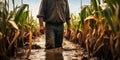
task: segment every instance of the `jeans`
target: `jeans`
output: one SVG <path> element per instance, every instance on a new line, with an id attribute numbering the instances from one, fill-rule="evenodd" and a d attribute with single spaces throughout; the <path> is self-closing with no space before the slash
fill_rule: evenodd
<path id="1" fill-rule="evenodd" d="M 62 47 L 63 37 L 64 30 L 64 26 L 62 22 L 62 24 L 54 24 L 46 23 L 45 28 L 46 26 L 46 45 L 45 43 L 46 49 L 56 48 L 61 47 Z"/>

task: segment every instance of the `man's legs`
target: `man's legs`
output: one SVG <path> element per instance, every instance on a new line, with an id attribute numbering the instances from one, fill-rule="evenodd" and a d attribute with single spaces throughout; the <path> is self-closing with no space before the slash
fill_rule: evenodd
<path id="1" fill-rule="evenodd" d="M 45 43 L 46 49 L 57 48 L 62 47 L 63 38 L 64 26 L 63 24 L 57 24 L 59 25 L 55 24 L 57 25 L 51 25 L 53 24 L 46 23 L 46 45 Z"/>

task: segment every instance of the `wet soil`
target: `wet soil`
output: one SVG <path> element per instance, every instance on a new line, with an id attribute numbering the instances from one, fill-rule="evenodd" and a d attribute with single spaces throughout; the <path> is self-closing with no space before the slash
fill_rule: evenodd
<path id="1" fill-rule="evenodd" d="M 13 57 L 9 60 L 84 60 L 85 59 L 86 60 L 88 56 L 87 52 L 85 52 L 85 49 L 79 47 L 79 45 L 73 43 L 68 41 L 65 39 L 64 38 L 63 45 L 63 50 L 62 48 L 58 48 L 47 50 L 45 50 L 45 36 L 44 35 L 40 37 L 35 37 L 37 38 L 33 39 L 33 43 L 31 44 L 33 44 L 30 56 L 28 56 L 30 57 L 26 59 L 26 54 L 28 53 L 25 53 L 29 50 L 28 49 L 22 48 L 18 49 L 17 54 L 17 56 L 15 57 Z"/>

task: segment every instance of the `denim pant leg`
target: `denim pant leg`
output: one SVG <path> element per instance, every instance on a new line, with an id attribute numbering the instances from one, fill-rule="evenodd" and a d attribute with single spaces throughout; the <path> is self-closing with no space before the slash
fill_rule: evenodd
<path id="1" fill-rule="evenodd" d="M 55 47 L 54 41 L 55 37 L 53 26 L 51 24 L 47 24 L 46 22 L 46 42 L 45 47 L 46 45 L 46 49 L 50 49 Z"/>
<path id="2" fill-rule="evenodd" d="M 62 47 L 63 37 L 64 25 L 62 24 L 54 25 L 47 23 L 46 24 L 46 46 L 45 44 L 46 48 L 50 49 L 48 48 L 55 48 Z"/>
<path id="3" fill-rule="evenodd" d="M 63 24 L 56 26 L 55 35 L 55 48 L 57 48 L 62 47 L 63 37 L 64 28 Z"/>

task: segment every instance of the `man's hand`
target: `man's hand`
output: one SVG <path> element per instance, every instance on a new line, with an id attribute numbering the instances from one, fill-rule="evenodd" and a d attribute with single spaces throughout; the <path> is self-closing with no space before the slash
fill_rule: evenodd
<path id="1" fill-rule="evenodd" d="M 68 20 L 66 21 L 67 25 L 67 37 L 68 35 L 67 39 L 70 39 L 71 31 L 71 27 L 70 20 Z"/>
<path id="2" fill-rule="evenodd" d="M 68 20 L 66 21 L 67 25 L 67 33 L 70 34 L 71 34 L 71 27 L 70 20 Z"/>
<path id="3" fill-rule="evenodd" d="M 70 36 L 71 32 L 71 28 L 69 26 L 67 29 L 67 32 Z"/>
<path id="4" fill-rule="evenodd" d="M 39 17 L 40 29 L 40 31 L 43 35 L 45 32 L 45 28 L 43 24 L 43 17 Z"/>
<path id="5" fill-rule="evenodd" d="M 43 35 L 45 32 L 45 27 L 44 26 L 40 26 L 40 31 Z"/>

